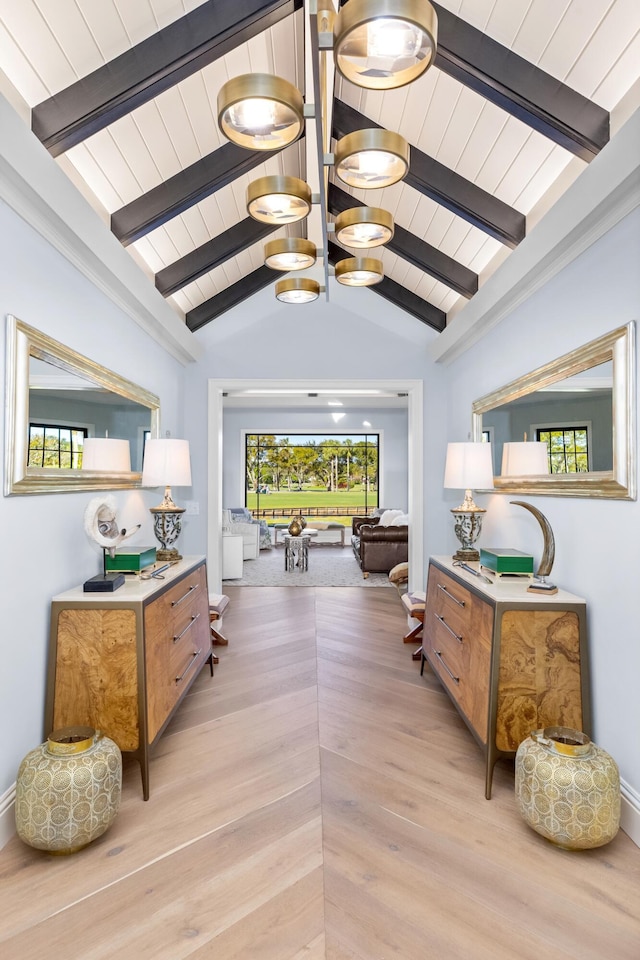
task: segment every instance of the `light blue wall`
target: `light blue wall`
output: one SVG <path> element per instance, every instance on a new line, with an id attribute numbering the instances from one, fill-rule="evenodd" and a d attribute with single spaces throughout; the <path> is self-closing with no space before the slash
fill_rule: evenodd
<path id="1" fill-rule="evenodd" d="M 636 531 L 640 530 L 640 502 L 554 497 L 527 497 L 550 521 L 555 536 L 556 554 L 552 577 L 561 587 L 587 599 L 595 740 L 618 761 L 623 779 L 636 795 L 640 794 L 640 697 L 637 690 L 640 673 L 640 644 L 637 640 L 639 564 Z M 448 431 L 452 439 L 465 439 L 473 400 L 631 320 L 640 321 L 640 210 L 635 210 L 501 322 L 492 332 L 448 367 Z M 539 559 L 542 547 L 540 530 L 535 518 L 500 495 L 480 495 L 477 502 L 487 508 L 482 540 L 531 552 Z M 443 508 L 454 506 L 436 485 L 426 495 L 434 505 L 438 500 Z M 453 548 L 456 544 L 452 533 L 447 547 Z"/>
<path id="2" fill-rule="evenodd" d="M 380 505 L 407 510 L 407 464 L 408 460 L 407 411 L 402 409 L 389 410 L 352 407 L 346 402 L 345 415 L 337 427 L 332 422 L 328 408 L 321 412 L 274 409 L 268 410 L 242 408 L 226 410 L 224 416 L 224 432 L 223 505 L 236 506 L 244 504 L 244 438 L 241 431 L 290 434 L 312 432 L 357 434 L 366 432 L 381 434 L 380 451 Z M 371 428 L 362 427 L 362 420 L 369 420 Z"/>
<path id="3" fill-rule="evenodd" d="M 12 733 L 3 739 L 0 755 L 0 798 L 14 781 L 22 757 L 44 738 L 43 724 L 50 602 L 53 595 L 72 587 L 100 571 L 101 555 L 84 534 L 83 513 L 95 493 L 74 493 L 0 497 L 0 528 L 3 536 L 2 595 L 2 669 L 0 673 L 0 728 Z M 2 266 L 0 301 L 3 329 L 0 338 L 3 375 L 5 364 L 4 316 L 11 314 L 109 369 L 160 396 L 163 427 L 180 436 L 183 417 L 183 368 L 15 213 L 0 201 L 0 262 Z M 156 491 L 113 492 L 119 508 L 118 519 L 122 526 L 143 525 L 134 542 L 155 543 L 148 507 L 160 499 Z M 4 417 L 0 429 L 4 436 Z"/>

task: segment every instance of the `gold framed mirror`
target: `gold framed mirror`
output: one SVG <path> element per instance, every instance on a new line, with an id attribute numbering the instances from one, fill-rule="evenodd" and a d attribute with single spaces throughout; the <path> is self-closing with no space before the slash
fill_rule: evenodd
<path id="1" fill-rule="evenodd" d="M 5 415 L 5 495 L 55 493 L 85 490 L 128 489 L 140 486 L 144 444 L 147 438 L 159 436 L 160 398 L 67 347 L 9 314 L 6 329 Z M 81 469 L 83 439 L 95 436 L 129 440 L 132 472 L 105 472 Z M 49 466 L 55 457 L 57 466 Z"/>
<path id="2" fill-rule="evenodd" d="M 500 493 L 624 499 L 636 499 L 635 352 L 635 326 L 633 321 L 589 343 L 476 400 L 472 406 L 472 433 L 474 441 L 491 440 L 494 459 L 494 490 Z M 549 473 L 532 476 L 500 476 L 503 443 L 510 441 L 522 441 L 525 433 L 529 440 L 546 440 L 549 448 Z"/>

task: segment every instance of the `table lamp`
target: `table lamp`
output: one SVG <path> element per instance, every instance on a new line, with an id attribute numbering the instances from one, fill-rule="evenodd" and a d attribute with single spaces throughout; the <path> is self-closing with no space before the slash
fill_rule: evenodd
<path id="1" fill-rule="evenodd" d="M 128 440 L 105 437 L 88 437 L 84 439 L 82 450 L 82 470 L 106 473 L 131 473 L 130 445 Z"/>
<path id="2" fill-rule="evenodd" d="M 479 552 L 473 545 L 481 532 L 482 520 L 486 510 L 477 506 L 472 499 L 472 489 L 485 489 L 493 487 L 493 473 L 491 444 L 487 442 L 454 442 L 448 444 L 445 469 L 444 487 L 451 489 L 465 489 L 465 499 L 461 505 L 451 510 L 454 517 L 454 530 L 461 544 L 452 559 L 467 562 L 479 560 Z"/>
<path id="3" fill-rule="evenodd" d="M 517 477 L 549 474 L 549 467 L 548 448 L 546 442 L 536 441 L 525 441 L 505 442 L 503 446 L 501 477 Z"/>
<path id="4" fill-rule="evenodd" d="M 174 545 L 181 531 L 181 521 L 185 508 L 176 506 L 171 495 L 171 486 L 192 486 L 189 449 L 189 441 L 170 438 L 148 439 L 145 445 L 142 479 L 142 487 L 165 486 L 164 498 L 161 504 L 149 509 L 154 519 L 154 533 L 162 547 L 157 553 L 157 560 L 173 562 L 183 559 Z"/>

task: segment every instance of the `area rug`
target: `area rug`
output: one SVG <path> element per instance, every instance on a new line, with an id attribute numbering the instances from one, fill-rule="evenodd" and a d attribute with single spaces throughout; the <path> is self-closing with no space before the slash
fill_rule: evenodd
<path id="1" fill-rule="evenodd" d="M 365 579 L 350 548 L 330 545 L 309 546 L 308 570 L 303 572 L 296 567 L 287 573 L 284 568 L 284 547 L 261 550 L 257 560 L 244 560 L 242 578 L 222 581 L 226 584 L 242 586 L 294 586 L 298 587 L 333 586 L 382 586 L 393 587 L 386 573 L 372 573 Z"/>

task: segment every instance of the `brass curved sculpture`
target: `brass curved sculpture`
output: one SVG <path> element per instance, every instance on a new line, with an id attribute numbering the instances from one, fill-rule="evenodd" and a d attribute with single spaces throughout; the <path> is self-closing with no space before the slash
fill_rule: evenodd
<path id="1" fill-rule="evenodd" d="M 520 501 L 509 501 L 515 505 L 520 505 L 534 515 L 538 521 L 542 530 L 544 541 L 543 553 L 538 570 L 535 576 L 539 579 L 543 579 L 549 575 L 553 566 L 555 555 L 555 545 L 554 536 L 549 521 L 539 510 L 528 503 Z"/>

